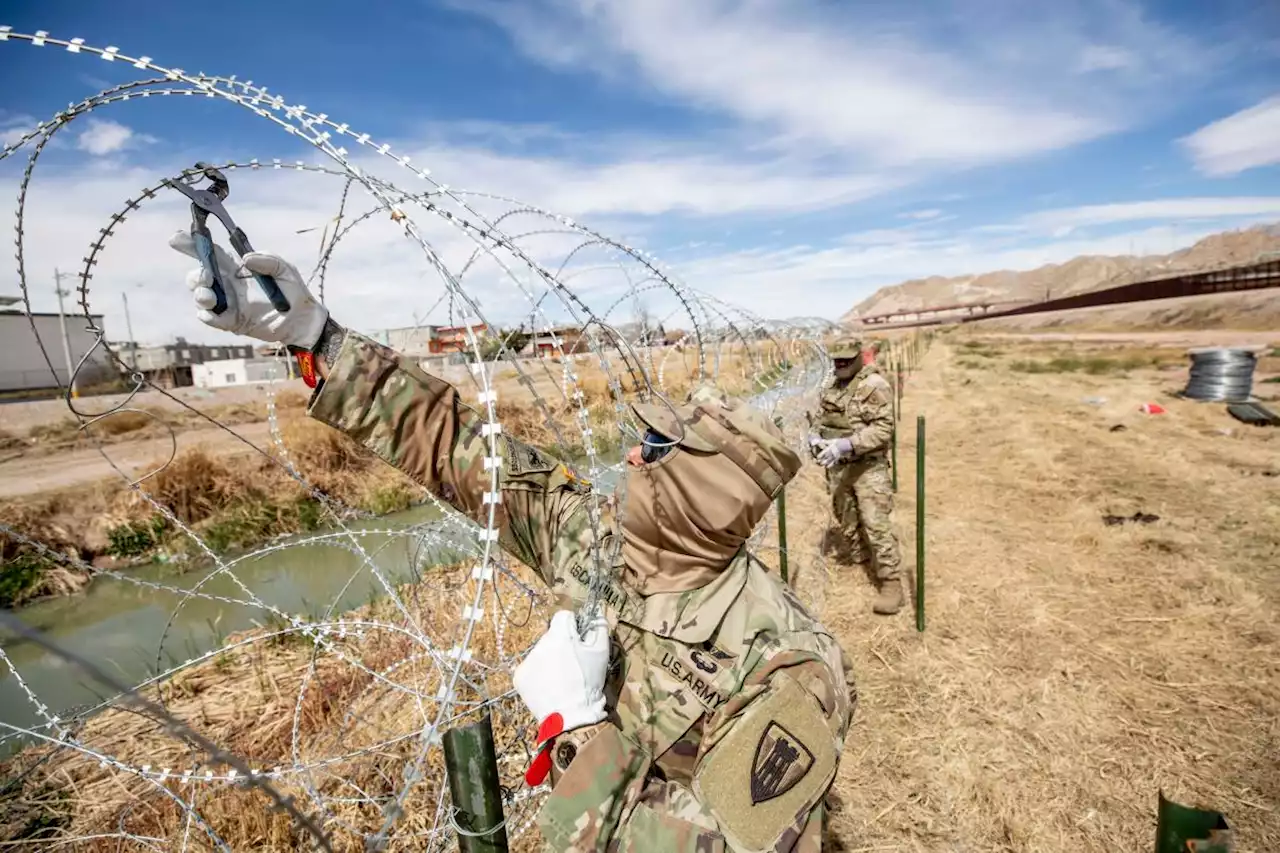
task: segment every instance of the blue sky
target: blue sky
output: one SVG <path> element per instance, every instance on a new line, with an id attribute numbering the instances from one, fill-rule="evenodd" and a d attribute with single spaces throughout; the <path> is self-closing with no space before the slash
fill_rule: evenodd
<path id="1" fill-rule="evenodd" d="M 553 210 L 655 253 L 688 285 L 765 316 L 837 316 L 881 286 L 916 277 L 1032 267 L 1086 253 L 1168 252 L 1216 230 L 1280 220 L 1280 16 L 1271 4 L 1071 0 L 1050 4 L 978 0 L 903 4 L 764 0 L 741 3 L 646 0 L 607 4 L 584 0 L 463 0 L 419 3 L 225 2 L 212 9 L 138 2 L 32 4 L 0 1 L 0 24 L 151 56 L 162 66 L 247 78 L 407 153 L 449 186 L 502 194 Z M 52 307 L 51 268 L 76 270 L 89 242 L 126 197 L 198 159 L 324 160 L 319 154 L 244 109 L 216 100 L 167 97 L 103 107 L 69 125 L 40 159 L 28 204 L 28 259 L 36 309 Z M 96 268 L 89 301 L 118 338 L 120 292 L 129 292 L 139 338 L 210 337 L 185 308 L 184 262 L 165 247 L 163 237 L 187 219 L 178 199 L 160 199 L 129 219 Z M 394 227 L 381 221 L 344 242 L 325 293 L 335 312 L 364 330 L 440 319 L 442 285 Z M 112 85 L 147 76 L 127 64 L 11 41 L 0 44 L 0 138 L 10 141 L 58 109 Z M 237 179 L 230 208 L 260 248 L 278 251 L 305 269 L 317 254 L 315 231 L 336 209 L 341 180 L 270 172 Z M 485 309 L 498 321 L 524 312 L 490 270 L 474 280 Z M 27 158 L 24 151 L 0 163 L 0 181 L 13 199 Z M 459 266 L 471 250 L 453 233 L 440 232 L 442 259 Z M 616 297 L 619 281 L 585 286 L 583 299 L 598 309 Z M 16 291 L 16 272 L 0 270 L 0 293 Z M 386 177 L 413 189 L 412 174 L 396 168 Z M 565 245 L 552 241 L 537 250 L 549 259 Z"/>

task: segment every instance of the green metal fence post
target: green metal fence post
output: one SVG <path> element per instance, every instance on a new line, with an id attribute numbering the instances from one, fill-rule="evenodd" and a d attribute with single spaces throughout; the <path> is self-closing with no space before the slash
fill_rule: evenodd
<path id="1" fill-rule="evenodd" d="M 785 485 L 780 491 L 777 498 L 778 530 L 780 557 L 780 573 L 783 583 L 789 583 L 786 516 Z"/>
<path id="2" fill-rule="evenodd" d="M 902 418 L 902 361 L 897 361 L 893 366 L 896 372 L 896 376 L 893 380 L 893 445 L 891 449 L 893 456 L 893 492 L 897 493 L 897 425 Z"/>
<path id="3" fill-rule="evenodd" d="M 892 416 L 891 449 L 891 487 L 893 492 L 897 493 L 898 481 L 897 434 L 900 417 L 900 399 L 899 388 L 901 380 L 900 370 L 895 375 L 893 394 L 891 402 Z M 895 357 L 891 365 L 891 371 L 897 369 L 898 362 Z"/>
<path id="4" fill-rule="evenodd" d="M 1158 797 L 1156 853 L 1181 853 L 1188 850 L 1197 853 L 1231 853 L 1234 847 L 1235 838 L 1223 815 L 1215 810 L 1189 808 L 1167 800 L 1161 790 Z"/>
<path id="5" fill-rule="evenodd" d="M 778 533 L 780 557 L 779 561 L 780 577 L 784 583 L 789 583 L 786 520 L 785 484 L 776 499 L 778 522 Z M 783 423 L 781 416 L 776 416 L 774 420 L 776 426 L 781 430 Z"/>
<path id="6" fill-rule="evenodd" d="M 490 715 L 486 714 L 481 720 L 445 731 L 442 739 L 445 763 L 454 810 L 454 822 L 458 830 L 459 853 L 507 853 L 508 847 L 500 783 Z"/>
<path id="7" fill-rule="evenodd" d="M 918 415 L 917 420 L 916 487 L 916 626 L 918 632 L 923 632 L 925 628 L 925 449 L 925 415 Z"/>

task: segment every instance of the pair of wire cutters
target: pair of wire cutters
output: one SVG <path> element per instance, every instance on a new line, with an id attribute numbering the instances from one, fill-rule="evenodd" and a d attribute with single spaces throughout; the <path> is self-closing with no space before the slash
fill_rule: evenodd
<path id="1" fill-rule="evenodd" d="M 221 222 L 228 232 L 232 249 L 241 257 L 253 251 L 247 236 L 235 223 L 222 203 L 229 196 L 229 183 L 221 171 L 205 163 L 197 163 L 194 169 L 186 170 L 180 179 L 164 182 L 170 187 L 179 191 L 190 199 L 192 220 L 191 232 L 201 263 L 212 275 L 212 289 L 215 295 L 214 314 L 222 314 L 227 309 L 226 292 L 215 257 L 213 240 L 207 224 L 207 218 L 211 213 Z M 291 305 L 273 277 L 254 273 L 254 277 L 276 311 L 287 312 Z M 210 182 L 206 188 L 197 188 L 196 184 L 206 179 Z"/>

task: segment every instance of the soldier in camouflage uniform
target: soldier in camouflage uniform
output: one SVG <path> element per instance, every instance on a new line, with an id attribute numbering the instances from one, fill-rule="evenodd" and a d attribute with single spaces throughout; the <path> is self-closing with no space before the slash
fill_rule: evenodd
<path id="1" fill-rule="evenodd" d="M 536 784 L 548 773 L 554 786 L 537 821 L 549 850 L 684 853 L 720 851 L 820 851 L 826 805 L 856 701 L 848 662 L 833 635 L 810 615 L 789 589 L 744 549 L 746 539 L 801 462 L 763 413 L 703 387 L 682 406 L 636 406 L 636 416 L 647 428 L 645 444 L 630 451 L 624 518 L 615 526 L 607 504 L 562 462 L 505 434 L 501 435 L 496 500 L 491 500 L 490 441 L 483 416 L 464 403 L 458 390 L 385 347 L 336 325 L 308 293 L 295 268 L 275 256 L 252 252 L 241 261 L 246 270 L 273 276 L 294 307 L 280 315 L 237 275 L 237 265 L 218 248 L 229 308 L 216 316 L 209 272 L 197 269 L 188 278 L 202 321 L 214 327 L 313 351 L 321 380 L 307 407 L 309 415 L 342 431 L 464 514 L 484 524 L 494 510 L 499 545 L 535 570 L 562 602 L 582 603 L 593 580 L 593 555 L 619 553 L 613 572 L 604 574 L 603 614 L 580 635 L 563 609 L 515 673 L 517 690 L 539 724 L 539 756 L 525 778 Z M 195 258 L 191 237 L 181 231 L 170 245 Z M 605 514 L 598 538 L 589 521 L 597 509 Z"/>
<path id="2" fill-rule="evenodd" d="M 848 560 L 856 565 L 873 564 L 880 593 L 872 606 L 875 613 L 886 615 L 897 613 L 904 603 L 898 542 L 892 524 L 893 496 L 887 453 L 893 432 L 892 389 L 870 359 L 863 360 L 863 341 L 856 337 L 839 340 L 830 352 L 834 362 L 834 380 L 821 396 L 819 411 L 809 417 L 816 434 L 809 439 L 814 455 L 827 470 L 828 491 L 831 495 L 835 526 L 831 532 Z"/>

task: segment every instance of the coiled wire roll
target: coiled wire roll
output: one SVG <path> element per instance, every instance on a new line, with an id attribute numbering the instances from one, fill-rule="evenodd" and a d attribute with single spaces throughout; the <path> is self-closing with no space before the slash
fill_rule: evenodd
<path id="1" fill-rule="evenodd" d="M 1189 351 L 1191 362 L 1189 381 L 1183 393 L 1184 397 L 1201 401 L 1242 402 L 1250 398 L 1257 357 L 1253 351 L 1244 349 L 1212 348 Z"/>

